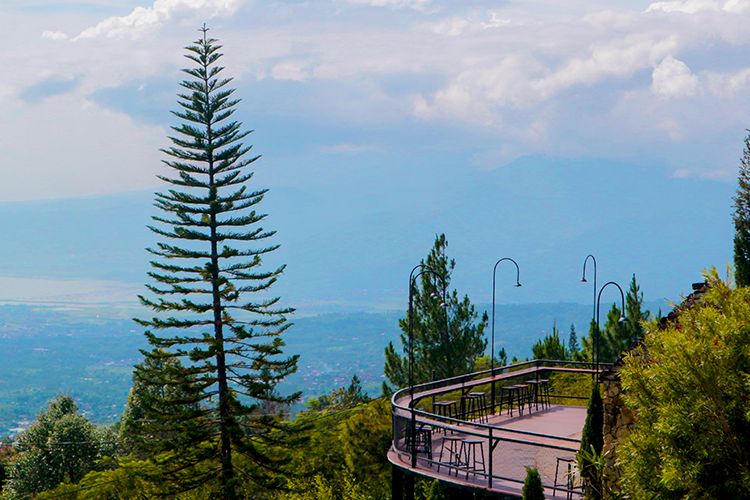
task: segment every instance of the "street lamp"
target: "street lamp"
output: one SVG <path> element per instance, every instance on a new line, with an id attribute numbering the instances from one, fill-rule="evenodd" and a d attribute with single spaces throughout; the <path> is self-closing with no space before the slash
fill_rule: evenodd
<path id="1" fill-rule="evenodd" d="M 619 323 L 625 321 L 625 302 L 624 293 L 620 285 L 613 281 L 610 281 L 603 285 L 599 291 L 596 302 L 596 321 L 595 352 L 595 361 L 596 381 L 599 382 L 599 349 L 600 329 L 599 325 L 600 319 L 600 302 L 602 293 L 607 286 L 614 285 L 619 290 L 621 297 L 622 315 L 619 319 Z"/>
<path id="2" fill-rule="evenodd" d="M 595 257 L 589 253 L 585 259 L 583 264 L 583 268 L 581 282 L 583 283 L 587 283 L 586 274 L 586 265 L 589 259 L 591 259 L 593 263 L 593 295 L 594 293 L 593 301 L 592 322 L 595 318 L 596 312 L 596 305 L 597 297 L 596 299 L 597 289 L 597 263 Z"/>
<path id="3" fill-rule="evenodd" d="M 408 320 L 409 346 L 409 383 L 410 405 L 410 441 L 411 463 L 412 467 L 416 467 L 417 463 L 416 444 L 416 417 L 413 398 L 414 392 L 414 372 L 413 368 L 414 360 L 414 354 L 413 345 L 414 341 L 413 328 L 413 295 L 415 280 L 424 274 L 429 274 L 437 278 L 442 284 L 443 289 L 442 300 L 442 306 L 447 307 L 446 300 L 446 282 L 445 277 L 429 266 L 425 264 L 417 264 L 411 271 L 409 277 L 409 297 Z M 432 299 L 440 297 L 434 291 L 431 294 Z M 446 318 L 447 316 L 447 308 L 446 309 Z M 415 274 L 418 269 L 420 271 Z"/>
<path id="4" fill-rule="evenodd" d="M 520 280 L 520 270 L 516 261 L 511 258 L 505 257 L 498 260 L 495 264 L 493 268 L 492 293 L 492 310 L 491 333 L 491 376 L 494 377 L 494 371 L 495 365 L 494 361 L 495 345 L 495 313 L 496 291 L 496 271 L 499 264 L 504 261 L 510 261 L 515 265 L 517 273 L 515 287 L 521 287 Z M 491 387 L 491 398 L 492 412 L 494 415 L 495 405 L 495 384 L 493 379 Z"/>

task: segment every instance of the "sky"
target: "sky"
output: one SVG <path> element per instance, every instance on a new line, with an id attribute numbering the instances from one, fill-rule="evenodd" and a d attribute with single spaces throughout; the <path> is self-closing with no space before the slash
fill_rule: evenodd
<path id="1" fill-rule="evenodd" d="M 0 60 L 7 73 L 0 83 L 1 204 L 89 197 L 108 197 L 157 189 L 162 157 L 158 148 L 165 147 L 184 60 L 183 47 L 198 37 L 197 29 L 205 22 L 223 45 L 224 62 L 243 101 L 238 117 L 251 129 L 255 151 L 263 155 L 257 175 L 258 182 L 273 189 L 342 196 L 342 203 L 380 205 L 388 195 L 409 196 L 419 205 L 439 204 L 456 182 L 522 164 L 525 158 L 547 158 L 600 163 L 603 171 L 621 163 L 644 171 L 656 181 L 686 179 L 732 186 L 750 117 L 750 0 L 585 1 L 299 0 L 5 0 L 0 3 L 0 17 L 4 22 Z M 726 244 L 716 255 L 727 257 Z"/>

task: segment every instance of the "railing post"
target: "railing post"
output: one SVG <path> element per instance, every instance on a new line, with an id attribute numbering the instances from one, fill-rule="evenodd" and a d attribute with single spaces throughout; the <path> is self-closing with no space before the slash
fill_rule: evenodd
<path id="1" fill-rule="evenodd" d="M 488 486 L 491 490 L 493 482 L 492 478 L 493 474 L 493 428 L 489 426 L 489 432 L 488 455 L 488 462 L 489 466 L 488 471 Z"/>

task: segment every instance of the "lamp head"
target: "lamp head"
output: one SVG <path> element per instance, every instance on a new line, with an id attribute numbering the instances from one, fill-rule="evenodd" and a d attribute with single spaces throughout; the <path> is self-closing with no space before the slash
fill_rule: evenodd
<path id="1" fill-rule="evenodd" d="M 627 320 L 628 319 L 624 316 L 621 316 L 618 320 L 618 324 L 622 324 L 626 322 Z"/>
<path id="2" fill-rule="evenodd" d="M 519 282 L 517 282 L 515 286 L 516 287 L 522 287 L 522 284 Z"/>
<path id="3" fill-rule="evenodd" d="M 587 283 L 587 281 L 584 275 L 581 280 L 580 281 L 580 282 L 585 283 Z"/>
<path id="4" fill-rule="evenodd" d="M 440 296 L 437 292 L 433 291 L 430 295 L 430 298 L 435 299 L 441 298 L 440 297 Z"/>
<path id="5" fill-rule="evenodd" d="M 447 303 L 443 302 L 441 302 L 440 307 L 443 308 L 447 309 L 450 306 Z"/>

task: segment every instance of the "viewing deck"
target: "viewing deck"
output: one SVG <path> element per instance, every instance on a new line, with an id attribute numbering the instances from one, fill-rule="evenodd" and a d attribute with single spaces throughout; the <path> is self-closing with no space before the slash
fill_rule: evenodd
<path id="1" fill-rule="evenodd" d="M 528 465 L 538 468 L 548 498 L 583 498 L 575 460 L 586 415 L 586 398 L 556 392 L 555 373 L 575 373 L 584 377 L 595 373 L 590 364 L 544 360 L 523 363 L 415 386 L 412 399 L 409 388 L 398 391 L 392 398 L 393 426 L 393 440 L 389 455 L 391 463 L 408 471 L 457 485 L 519 497 Z M 491 401 L 493 383 L 495 387 L 495 405 Z M 413 427 L 415 435 L 414 444 L 411 439 Z M 570 469 L 572 483 L 567 483 Z M 412 447 L 417 450 L 412 457 Z"/>

